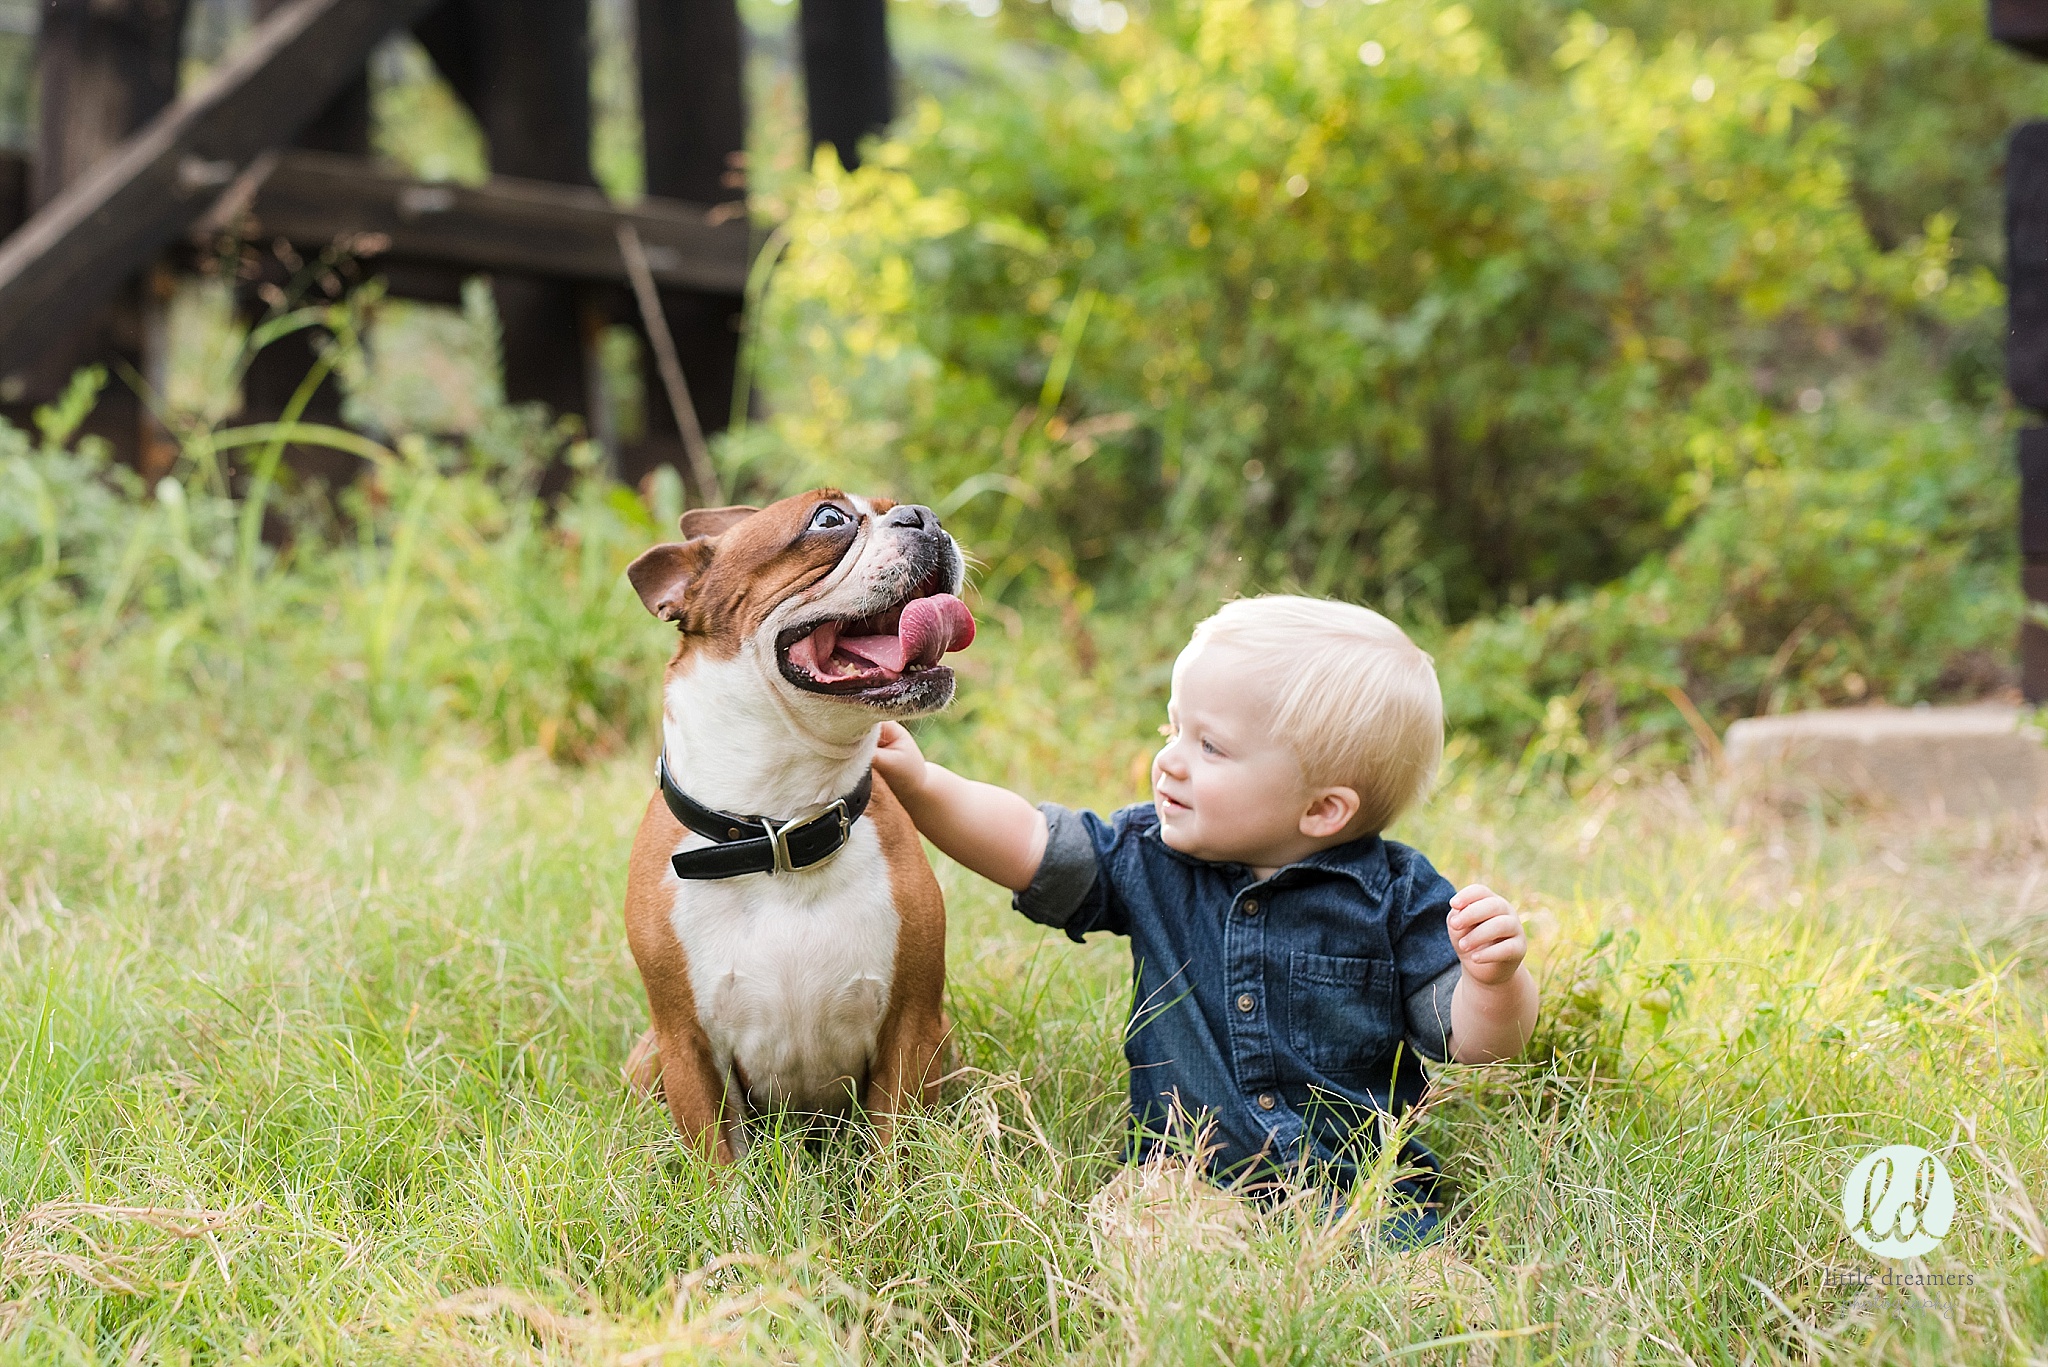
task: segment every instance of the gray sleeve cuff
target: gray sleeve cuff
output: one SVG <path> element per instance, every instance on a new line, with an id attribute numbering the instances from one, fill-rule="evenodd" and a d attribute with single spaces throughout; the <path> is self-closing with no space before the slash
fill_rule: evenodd
<path id="1" fill-rule="evenodd" d="M 1057 928 L 1067 928 L 1090 893 L 1099 874 L 1097 851 L 1083 822 L 1071 810 L 1052 802 L 1038 806 L 1048 822 L 1048 839 L 1042 861 L 1029 886 L 1014 896 L 1013 907 L 1034 922 Z"/>
<path id="2" fill-rule="evenodd" d="M 1462 975 L 1462 967 L 1455 964 L 1407 997 L 1405 1004 L 1407 1030 L 1406 1039 L 1410 1047 L 1432 1062 L 1444 1062 L 1450 1057 L 1451 1007 L 1453 992 Z"/>

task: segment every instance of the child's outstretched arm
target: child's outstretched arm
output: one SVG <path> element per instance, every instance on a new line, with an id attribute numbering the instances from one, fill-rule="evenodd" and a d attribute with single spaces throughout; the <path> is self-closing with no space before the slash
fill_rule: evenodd
<path id="1" fill-rule="evenodd" d="M 1485 886 L 1474 884 L 1455 893 L 1447 926 L 1463 970 L 1453 994 L 1451 1013 L 1451 1046 L 1453 1058 L 1462 1063 L 1492 1062 L 1518 1056 L 1532 1035 L 1538 1010 L 1538 988 L 1523 962 L 1529 946 L 1524 928 L 1512 906 Z"/>
<path id="2" fill-rule="evenodd" d="M 1016 892 L 1029 887 L 1043 859 L 1048 839 L 1048 824 L 1044 814 L 1018 794 L 996 786 L 962 778 L 939 765 L 926 761 L 911 734 L 897 722 L 884 722 L 873 764 L 923 835 L 947 855 L 973 871 Z"/>

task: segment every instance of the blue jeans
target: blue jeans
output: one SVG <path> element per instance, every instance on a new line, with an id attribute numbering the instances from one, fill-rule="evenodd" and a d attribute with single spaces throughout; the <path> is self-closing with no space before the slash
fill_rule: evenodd
<path id="1" fill-rule="evenodd" d="M 1379 1227 L 1379 1236 L 1382 1242 L 1391 1248 L 1404 1251 L 1418 1249 L 1433 1243 L 1442 1238 L 1445 1232 L 1439 1212 L 1434 1207 L 1412 1206 L 1401 1210 L 1383 1220 Z"/>

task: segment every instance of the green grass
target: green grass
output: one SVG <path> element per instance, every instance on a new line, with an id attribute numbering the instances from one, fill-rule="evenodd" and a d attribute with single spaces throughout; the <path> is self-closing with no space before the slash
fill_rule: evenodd
<path id="1" fill-rule="evenodd" d="M 463 744 L 334 764 L 305 736 L 184 745 L 194 719 L 136 700 L 115 724 L 47 687 L 15 695 L 0 754 L 0 1361 L 807 1361 L 2036 1362 L 2048 1337 L 2048 933 L 2048 830 L 2014 821 L 1921 828 L 1840 812 L 1741 811 L 1700 781 L 1611 769 L 1577 789 L 1509 794 L 1506 771 L 1467 762 L 1401 830 L 1458 880 L 1483 879 L 1517 897 L 1532 920 L 1547 997 L 1536 1062 L 1446 1071 L 1421 1133 L 1448 1157 L 1462 1195 L 1446 1246 L 1404 1255 L 1284 1209 L 1264 1217 L 1186 1195 L 1151 1212 L 1152 1234 L 1121 1237 L 1098 1195 L 1118 1174 L 1127 960 L 1114 942 L 1077 948 L 1016 918 L 989 887 L 948 866 L 949 1005 L 963 1065 L 940 1107 L 879 1154 L 863 1137 L 776 1138 L 724 1173 L 681 1151 L 660 1108 L 628 1097 L 617 1070 L 645 1017 L 620 918 L 625 854 L 648 784 L 638 746 L 579 769 Z M 1072 801 L 1117 802 L 1140 774 L 1156 679 L 1077 664 L 1073 623 L 988 631 L 956 718 L 927 727 L 931 747 L 957 765 Z M 1959 1190 L 1955 1230 L 1924 1266 L 1975 1280 L 1923 1307 L 1894 1294 L 1852 1311 L 1820 1283 L 1829 1269 L 1887 1270 L 1848 1241 L 1835 1208 L 1843 1173 L 1864 1148 L 1915 1141 L 1944 1154 Z M 1098 619 L 1084 653 L 1152 658 Z"/>

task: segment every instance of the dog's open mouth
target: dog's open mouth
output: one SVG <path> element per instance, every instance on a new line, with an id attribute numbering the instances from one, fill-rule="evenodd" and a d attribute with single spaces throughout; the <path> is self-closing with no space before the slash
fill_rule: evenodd
<path id="1" fill-rule="evenodd" d="M 893 686 L 939 668 L 944 654 L 967 648 L 975 636 L 975 621 L 969 609 L 958 597 L 942 590 L 940 577 L 935 574 L 905 599 L 882 611 L 857 619 L 836 619 L 794 628 L 782 634 L 778 647 L 785 676 L 806 689 L 837 694 L 863 694 L 891 690 Z"/>

